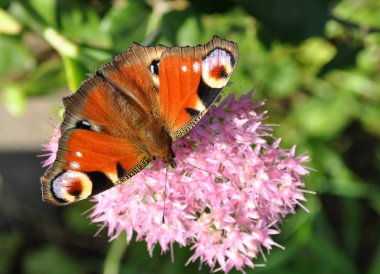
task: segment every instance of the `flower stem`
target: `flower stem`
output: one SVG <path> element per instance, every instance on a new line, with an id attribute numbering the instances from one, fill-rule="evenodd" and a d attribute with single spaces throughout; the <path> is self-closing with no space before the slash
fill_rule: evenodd
<path id="1" fill-rule="evenodd" d="M 108 251 L 108 253 L 104 263 L 104 269 L 103 273 L 106 274 L 115 274 L 119 273 L 120 263 L 122 256 L 125 252 L 127 248 L 128 244 L 126 240 L 125 234 L 121 234 L 121 235 L 113 240 Z"/>

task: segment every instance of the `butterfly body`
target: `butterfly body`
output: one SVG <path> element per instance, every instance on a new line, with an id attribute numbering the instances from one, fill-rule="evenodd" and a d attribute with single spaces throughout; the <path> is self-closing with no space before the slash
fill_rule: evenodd
<path id="1" fill-rule="evenodd" d="M 135 44 L 125 53 L 116 57 L 84 82 L 76 93 L 63 99 L 65 108 L 64 119 L 60 129 L 62 135 L 59 141 L 59 148 L 55 162 L 45 175 L 41 177 L 43 200 L 56 205 L 64 205 L 78 201 L 103 191 L 120 183 L 133 176 L 147 165 L 151 160 L 158 158 L 175 168 L 175 163 L 172 143 L 185 134 L 201 119 L 226 85 L 237 63 L 237 47 L 235 43 L 215 37 L 208 44 L 191 47 L 172 47 L 158 46 L 146 47 Z"/>

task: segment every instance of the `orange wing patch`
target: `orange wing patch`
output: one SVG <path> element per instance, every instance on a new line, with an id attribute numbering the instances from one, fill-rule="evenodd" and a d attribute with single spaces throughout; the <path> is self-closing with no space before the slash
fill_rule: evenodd
<path id="1" fill-rule="evenodd" d="M 185 109 L 192 109 L 195 111 L 200 112 L 205 109 L 201 103 L 197 94 L 197 88 L 199 84 L 201 73 L 201 69 L 195 64 L 199 64 L 202 60 L 197 60 L 192 56 L 170 56 L 163 59 L 160 63 L 159 80 L 160 78 L 160 114 L 167 122 L 167 126 L 171 131 L 179 129 L 181 127 L 192 119 L 191 114 Z"/>
<path id="2" fill-rule="evenodd" d="M 109 176 L 113 181 L 117 180 L 116 162 L 127 157 L 129 160 L 129 164 L 123 168 L 127 170 L 129 169 L 142 159 L 142 152 L 135 146 L 128 144 L 127 140 L 109 135 L 87 130 L 74 130 L 71 134 L 67 141 L 67 152 L 65 156 L 66 163 L 64 168 L 83 172 L 87 172 L 101 170 Z"/>
<path id="3" fill-rule="evenodd" d="M 238 53 L 236 44 L 232 42 L 223 40 L 215 36 L 209 44 L 193 47 L 176 47 L 166 50 L 161 57 L 159 67 L 159 79 L 160 87 L 159 92 L 160 116 L 163 120 L 168 130 L 173 141 L 179 138 L 188 132 L 203 116 L 211 106 L 228 82 L 230 77 L 236 66 Z"/>
<path id="4" fill-rule="evenodd" d="M 131 144 L 125 139 L 119 138 L 101 133 L 88 130 L 77 129 L 75 130 L 68 130 L 61 138 L 58 156 L 61 160 L 55 162 L 52 168 L 47 175 L 41 178 L 44 200 L 50 203 L 58 205 L 64 205 L 78 201 L 103 191 L 117 184 L 130 177 L 146 166 L 150 159 L 137 147 Z"/>

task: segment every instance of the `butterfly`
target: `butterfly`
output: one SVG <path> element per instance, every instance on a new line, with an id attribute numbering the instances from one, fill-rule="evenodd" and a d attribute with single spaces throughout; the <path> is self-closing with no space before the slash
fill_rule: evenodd
<path id="1" fill-rule="evenodd" d="M 193 128 L 206 113 L 226 85 L 237 64 L 238 48 L 235 43 L 215 36 L 209 43 L 192 47 L 145 46 L 135 43 L 124 53 L 117 56 L 82 83 L 76 93 L 62 99 L 65 109 L 63 122 L 60 127 L 61 135 L 55 161 L 41 178 L 41 184 L 43 201 L 56 205 L 67 205 L 104 191 L 127 180 L 148 165 L 153 159 L 158 158 L 174 168 L 176 164 L 172 144 Z"/>

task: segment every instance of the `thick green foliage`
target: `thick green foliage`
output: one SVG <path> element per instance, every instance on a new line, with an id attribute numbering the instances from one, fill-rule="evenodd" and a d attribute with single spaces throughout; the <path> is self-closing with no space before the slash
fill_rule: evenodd
<path id="1" fill-rule="evenodd" d="M 32 96 L 43 96 L 64 87 L 76 90 L 80 82 L 115 55 L 127 50 L 133 40 L 142 44 L 189 45 L 208 42 L 214 34 L 238 42 L 240 53 L 238 68 L 231 80 L 234 84 L 227 89 L 239 95 L 255 88 L 254 100 L 267 99 L 268 122 L 278 124 L 275 135 L 283 138 L 284 147 L 296 143 L 301 151 L 307 151 L 313 160 L 309 165 L 317 171 L 307 178 L 307 188 L 317 191 L 317 195 L 308 195 L 307 207 L 311 213 L 300 211 L 284 223 L 282 234 L 274 239 L 287 249 L 275 249 L 267 258 L 267 268 L 247 270 L 248 273 L 359 273 L 380 274 L 380 45 L 380 0 L 344 0 L 336 2 L 325 0 L 233 0 L 211 1 L 200 0 L 156 1 L 36 0 L 1 1 L 0 6 L 0 103 L 13 115 L 21 115 L 26 101 Z M 115 242 L 110 245 L 108 255 L 106 250 L 91 251 L 91 237 L 96 229 L 85 226 L 81 214 L 90 204 L 83 204 L 65 209 L 62 218 L 63 225 L 89 240 L 88 246 L 75 247 L 77 256 L 72 255 L 70 243 L 51 242 L 51 238 L 41 236 L 39 245 L 24 253 L 21 259 L 15 255 L 28 235 L 0 231 L 0 273 L 6 273 L 15 258 L 23 265 L 16 268 L 26 273 L 98 273 L 103 269 L 118 269 L 123 273 L 197 273 L 197 265 L 184 266 L 190 251 L 174 248 L 175 262 L 171 263 L 170 256 L 159 256 L 159 249 L 150 259 L 143 243 L 131 243 L 125 253 L 125 245 Z M 210 270 L 205 267 L 200 272 L 206 273 Z"/>

